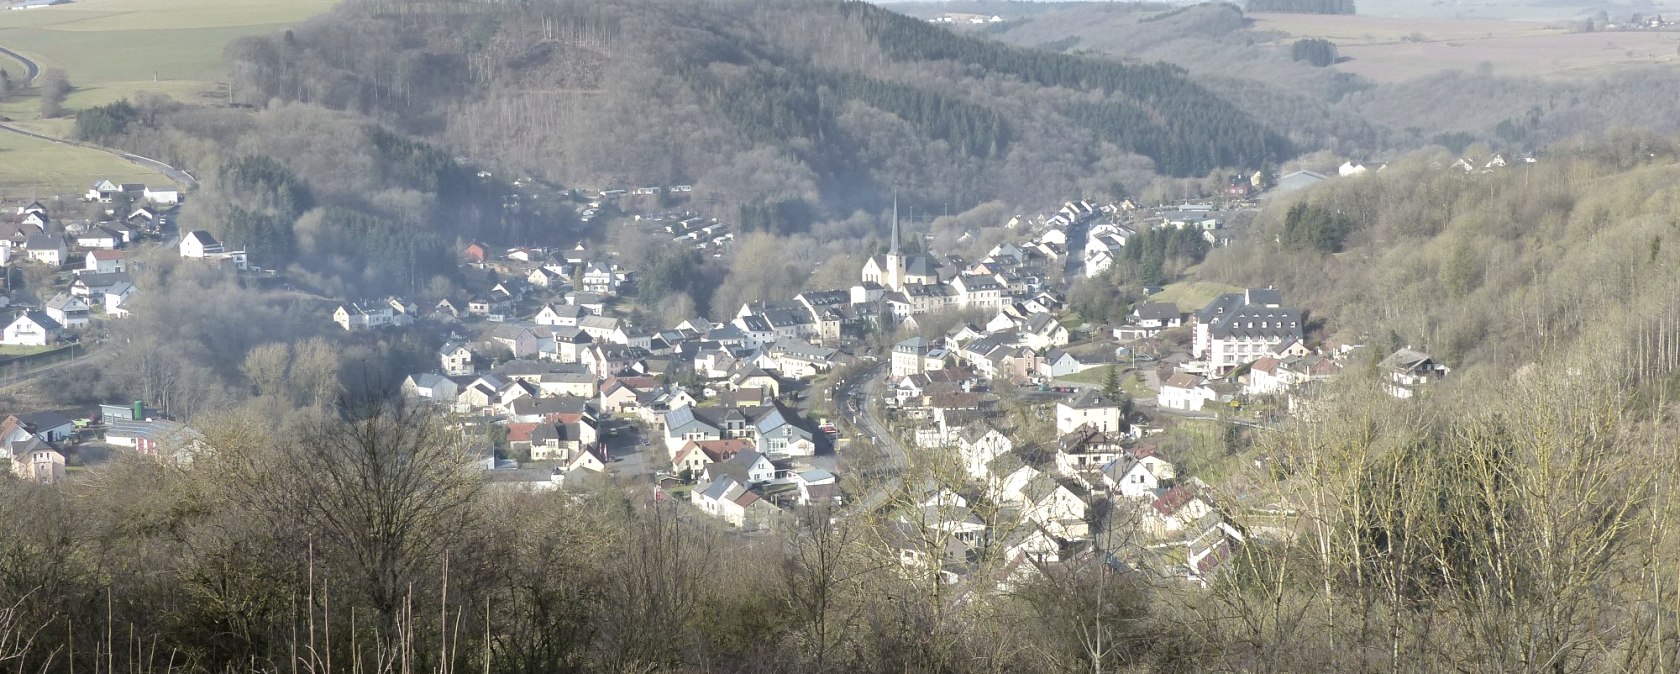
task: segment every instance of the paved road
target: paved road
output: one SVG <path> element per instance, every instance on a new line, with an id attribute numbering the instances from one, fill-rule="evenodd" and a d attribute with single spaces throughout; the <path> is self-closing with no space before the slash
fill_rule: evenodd
<path id="1" fill-rule="evenodd" d="M 884 400 L 883 385 L 888 369 L 888 363 L 882 362 L 861 385 L 854 383 L 841 392 L 848 397 L 861 392 L 860 412 L 856 418 L 856 427 L 868 437 L 882 451 L 885 458 L 885 467 L 894 470 L 889 478 L 884 481 L 853 506 L 857 513 L 869 513 L 881 507 L 893 492 L 897 490 L 901 480 L 899 473 L 907 466 L 907 454 L 905 449 L 878 415 L 880 401 Z"/>
<path id="2" fill-rule="evenodd" d="M 198 180 L 188 172 L 160 161 L 95 145 L 71 141 L 39 134 L 8 124 L 0 123 L 0 130 L 54 143 L 88 148 L 108 153 L 134 164 L 163 174 L 181 185 L 189 188 L 198 186 Z M 16 59 L 24 64 L 26 69 L 25 85 L 32 82 L 39 76 L 40 68 L 36 62 L 14 51 L 0 47 L 0 53 Z"/>
<path id="3" fill-rule="evenodd" d="M 13 58 L 24 64 L 26 70 L 24 79 L 22 85 L 27 86 L 35 80 L 39 76 L 40 69 L 37 63 L 30 59 L 12 50 L 0 46 L 0 53 Z"/>

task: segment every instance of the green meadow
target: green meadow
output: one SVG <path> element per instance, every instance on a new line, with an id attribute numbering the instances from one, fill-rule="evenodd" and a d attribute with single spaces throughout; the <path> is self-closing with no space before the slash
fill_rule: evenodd
<path id="1" fill-rule="evenodd" d="M 145 92 L 158 92 L 189 103 L 215 103 L 226 98 L 225 47 L 238 37 L 276 32 L 334 6 L 331 0 L 80 0 L 68 4 L 24 10 L 0 11 L 0 45 L 33 60 L 42 68 L 62 68 L 75 87 L 65 103 L 69 110 L 109 103 Z M 20 187 L 45 193 L 79 194 L 88 183 L 103 177 L 143 182 L 163 182 L 163 177 L 110 155 L 5 133 L 0 138 L 0 198 L 18 198 Z M 0 104 L 0 114 L 16 126 L 48 136 L 69 137 L 74 131 L 70 117 L 39 119 L 39 101 L 32 88 Z M 14 59 L 0 55 L 0 67 L 20 79 L 26 68 Z"/>

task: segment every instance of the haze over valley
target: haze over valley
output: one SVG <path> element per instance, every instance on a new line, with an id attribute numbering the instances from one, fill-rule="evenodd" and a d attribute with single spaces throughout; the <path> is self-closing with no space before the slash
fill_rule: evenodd
<path id="1" fill-rule="evenodd" d="M 0 513 L 0 670 L 136 672 L 1669 672 L 1680 659 L 1674 525 L 1680 338 L 1680 14 L 1659 3 L 1313 0 L 1188 3 L 788 0 L 10 0 L 0 23 Z"/>

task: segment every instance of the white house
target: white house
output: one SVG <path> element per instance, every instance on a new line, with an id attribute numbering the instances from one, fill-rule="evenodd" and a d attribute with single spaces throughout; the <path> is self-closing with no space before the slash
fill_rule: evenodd
<path id="1" fill-rule="evenodd" d="M 130 314 L 130 310 L 126 306 L 129 299 L 135 292 L 134 286 L 127 282 L 120 282 L 106 288 L 100 295 L 106 314 L 112 318 L 127 318 Z"/>
<path id="2" fill-rule="evenodd" d="M 1163 383 L 1158 396 L 1157 402 L 1160 407 L 1185 411 L 1199 411 L 1207 404 L 1217 400 L 1217 394 L 1197 376 L 1182 372 L 1176 373 Z"/>
<path id="3" fill-rule="evenodd" d="M 181 257 L 190 258 L 203 258 L 212 257 L 226 252 L 225 247 L 209 233 L 203 230 L 196 230 L 184 236 L 179 245 L 179 252 Z"/>
<path id="4" fill-rule="evenodd" d="M 43 311 L 30 311 L 18 315 L 0 334 L 0 344 L 23 346 L 46 346 L 57 341 L 62 326 Z"/>
<path id="5" fill-rule="evenodd" d="M 90 307 L 82 298 L 68 293 L 59 293 L 44 303 L 44 309 L 46 314 L 65 328 L 75 329 L 87 326 L 89 322 Z"/>
<path id="6" fill-rule="evenodd" d="M 1181 531 L 1214 511 L 1214 506 L 1189 487 L 1180 485 L 1172 488 L 1155 499 L 1145 511 L 1142 526 L 1148 532 L 1157 536 L 1164 536 Z"/>
<path id="7" fill-rule="evenodd" d="M 589 311 L 581 306 L 565 304 L 547 304 L 534 316 L 533 321 L 536 325 L 554 327 L 577 327 L 581 318 L 591 315 Z"/>
<path id="8" fill-rule="evenodd" d="M 1434 361 L 1430 355 L 1410 348 L 1402 348 L 1385 358 L 1379 365 L 1379 369 L 1383 374 L 1383 389 L 1396 398 L 1405 399 L 1413 397 L 1421 388 L 1441 379 L 1449 372 L 1449 368 Z"/>
<path id="9" fill-rule="evenodd" d="M 414 310 L 399 299 L 392 297 L 382 301 L 341 305 L 334 311 L 333 321 L 346 331 L 357 331 L 391 326 L 398 327 L 412 324 Z"/>
<path id="10" fill-rule="evenodd" d="M 965 428 L 958 435 L 957 442 L 959 453 L 966 471 L 975 479 L 985 479 L 989 472 L 990 463 L 1013 449 L 1013 442 L 997 430 L 986 424 L 976 422 Z"/>
<path id="11" fill-rule="evenodd" d="M 84 196 L 84 200 L 92 202 L 109 203 L 113 201 L 116 196 L 125 192 L 125 185 L 118 184 L 108 179 L 102 179 L 94 183 Z"/>
<path id="12" fill-rule="evenodd" d="M 444 375 L 451 376 L 467 376 L 475 374 L 475 369 L 472 352 L 464 342 L 450 342 L 439 350 L 440 365 Z"/>
<path id="13" fill-rule="evenodd" d="M 113 273 L 126 271 L 126 263 L 123 251 L 111 250 L 90 250 L 85 257 L 84 271 L 96 273 Z"/>
<path id="14" fill-rule="evenodd" d="M 81 248 L 90 249 L 109 250 L 114 249 L 122 243 L 122 237 L 116 233 L 104 227 L 92 227 L 76 236 L 76 245 Z"/>
<path id="15" fill-rule="evenodd" d="M 31 236 L 24 242 L 28 259 L 44 264 L 55 267 L 63 264 L 67 258 L 67 250 L 63 237 L 59 235 L 42 233 Z"/>
<path id="16" fill-rule="evenodd" d="M 1106 433 L 1124 431 L 1125 424 L 1120 403 L 1109 399 L 1096 390 L 1088 389 L 1071 399 L 1058 402 L 1056 408 L 1056 427 L 1058 435 L 1071 433 L 1083 425 L 1089 425 L 1096 430 Z"/>
<path id="17" fill-rule="evenodd" d="M 894 345 L 891 357 L 891 376 L 896 377 L 904 377 L 923 372 L 924 358 L 931 348 L 929 342 L 924 338 L 917 336 L 905 340 Z"/>
<path id="18" fill-rule="evenodd" d="M 1053 533 L 1078 535 L 1084 527 L 1083 522 L 1086 512 L 1086 503 L 1066 485 L 1048 474 L 1040 474 L 1024 485 L 1020 491 L 1023 513 L 1026 519 L 1044 526 Z"/>
<path id="19" fill-rule="evenodd" d="M 155 204 L 168 205 L 180 203 L 181 199 L 181 192 L 177 189 L 168 189 L 147 187 L 142 190 L 142 195 L 144 199 Z"/>
<path id="20" fill-rule="evenodd" d="M 1171 464 L 1153 456 L 1139 458 L 1121 457 L 1103 466 L 1101 471 L 1104 484 L 1114 493 L 1124 498 L 1142 501 L 1153 501 L 1156 497 L 1156 491 L 1161 485 L 1162 481 L 1171 479 L 1174 475 Z"/>
<path id="21" fill-rule="evenodd" d="M 410 397 L 429 400 L 444 405 L 454 405 L 459 389 L 457 384 L 449 378 L 435 374 L 427 373 L 412 375 L 403 381 L 402 390 L 405 395 Z"/>

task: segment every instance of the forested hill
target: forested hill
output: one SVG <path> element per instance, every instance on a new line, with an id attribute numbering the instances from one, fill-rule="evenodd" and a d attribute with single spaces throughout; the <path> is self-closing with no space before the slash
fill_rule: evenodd
<path id="1" fill-rule="evenodd" d="M 1119 192 L 1115 181 L 1142 181 L 1149 172 L 1198 177 L 1220 167 L 1257 167 L 1292 155 L 1288 141 L 1172 66 L 1125 63 L 1012 47 L 950 31 L 858 1 L 540 0 L 518 4 L 454 0 L 348 0 L 338 9 L 281 35 L 243 40 L 229 48 L 247 103 L 297 99 L 374 116 L 503 169 L 582 186 L 694 183 L 697 197 L 717 203 L 780 204 L 782 213 L 842 213 L 879 206 L 895 182 L 913 202 L 960 205 L 1008 194 L 1060 198 L 1071 188 Z"/>

